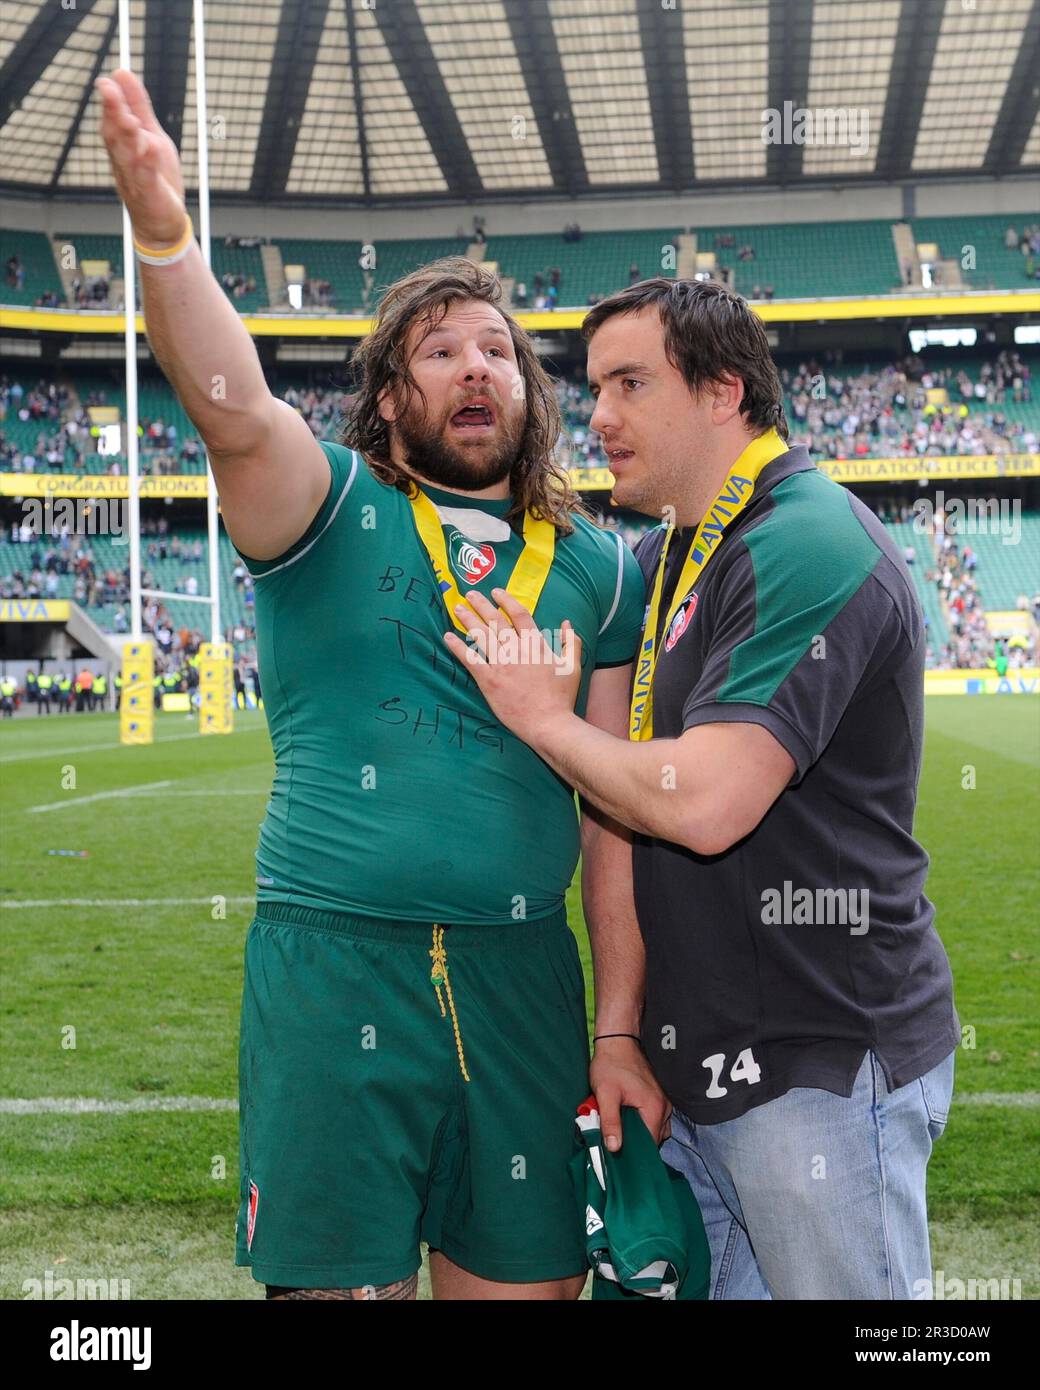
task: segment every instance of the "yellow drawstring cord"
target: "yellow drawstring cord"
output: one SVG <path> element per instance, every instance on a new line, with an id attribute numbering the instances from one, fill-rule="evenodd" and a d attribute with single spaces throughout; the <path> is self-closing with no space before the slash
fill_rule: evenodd
<path id="1" fill-rule="evenodd" d="M 442 1017 L 447 1016 L 441 991 L 442 982 L 447 993 L 461 1073 L 466 1082 L 470 1081 L 466 1066 L 462 1042 L 449 977 L 448 979 L 446 950 L 443 943 L 444 928 L 434 923 L 433 928 L 433 946 L 429 953 L 434 963 L 430 981 L 434 984 Z"/>

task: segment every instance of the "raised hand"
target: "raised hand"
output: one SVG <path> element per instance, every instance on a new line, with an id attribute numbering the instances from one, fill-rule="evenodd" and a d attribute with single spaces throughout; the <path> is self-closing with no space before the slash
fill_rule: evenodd
<path id="1" fill-rule="evenodd" d="M 103 103 L 101 129 L 119 195 L 127 206 L 136 239 L 148 248 L 161 249 L 178 243 L 185 229 L 186 212 L 183 181 L 178 150 L 157 120 L 146 88 L 132 72 L 118 68 L 111 77 L 98 78 L 95 85 Z"/>

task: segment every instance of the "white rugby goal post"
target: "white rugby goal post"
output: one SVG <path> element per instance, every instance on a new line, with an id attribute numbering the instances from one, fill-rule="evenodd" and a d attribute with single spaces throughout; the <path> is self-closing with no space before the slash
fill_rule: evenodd
<path id="1" fill-rule="evenodd" d="M 155 589 L 141 589 L 141 566 L 138 427 L 136 261 L 129 211 L 123 204 L 123 235 L 127 457 L 128 466 L 131 634 L 134 639 L 143 639 L 141 601 L 145 597 L 166 598 L 209 605 L 211 642 L 221 643 L 217 496 L 216 483 L 207 454 L 207 527 L 209 594 L 198 597 Z M 193 0 L 193 39 L 195 48 L 199 218 L 199 234 L 202 253 L 207 267 L 211 267 L 211 250 L 205 46 L 203 0 Z M 118 0 L 120 67 L 131 69 L 129 0 Z"/>

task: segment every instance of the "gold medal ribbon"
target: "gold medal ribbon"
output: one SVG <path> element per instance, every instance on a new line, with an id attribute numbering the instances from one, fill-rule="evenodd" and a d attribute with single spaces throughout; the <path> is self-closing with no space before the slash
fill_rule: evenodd
<path id="1" fill-rule="evenodd" d="M 749 443 L 730 469 L 721 488 L 700 522 L 678 580 L 660 639 L 665 639 L 675 616 L 717 549 L 723 530 L 746 506 L 751 499 L 758 476 L 767 465 L 790 447 L 773 428 Z M 669 525 L 661 552 L 636 665 L 630 708 L 629 738 L 636 741 L 651 739 L 653 731 L 652 706 L 652 687 L 658 655 L 658 622 L 666 562 L 676 527 Z"/>
<path id="2" fill-rule="evenodd" d="M 525 515 L 523 528 L 524 548 L 506 584 L 500 586 L 533 613 L 553 563 L 556 533 L 552 522 L 535 519 L 529 512 Z M 416 496 L 410 498 L 417 531 L 432 564 L 448 615 L 457 630 L 465 634 L 467 630 L 454 611 L 456 605 L 464 601 L 455 581 L 448 559 L 441 520 L 431 499 L 420 490 Z"/>

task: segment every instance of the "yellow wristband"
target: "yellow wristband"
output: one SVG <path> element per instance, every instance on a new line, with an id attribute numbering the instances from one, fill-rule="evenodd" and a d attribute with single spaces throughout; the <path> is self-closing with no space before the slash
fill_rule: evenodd
<path id="1" fill-rule="evenodd" d="M 194 237 L 194 229 L 191 217 L 186 210 L 185 215 L 186 222 L 185 229 L 177 243 L 169 247 L 158 249 L 145 247 L 134 238 L 133 243 L 134 249 L 139 258 L 150 264 L 167 264 L 184 254 Z"/>

